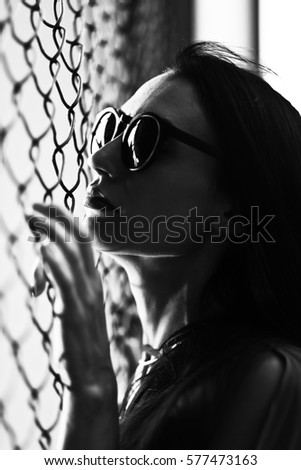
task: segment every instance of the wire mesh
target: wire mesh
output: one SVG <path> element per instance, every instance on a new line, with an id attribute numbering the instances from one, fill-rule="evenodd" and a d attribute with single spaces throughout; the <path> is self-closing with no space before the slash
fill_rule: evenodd
<path id="1" fill-rule="evenodd" d="M 1 154 L 0 189 L 1 195 L 0 244 L 1 267 L 0 278 L 0 366 L 1 370 L 0 395 L 0 449 L 46 449 L 58 446 L 60 422 L 68 380 L 62 360 L 63 350 L 56 293 L 50 282 L 41 297 L 32 297 L 33 270 L 38 258 L 37 244 L 28 242 L 29 233 L 25 219 L 33 202 L 40 201 L 62 204 L 77 216 L 83 217 L 82 199 L 91 175 L 86 163 L 88 134 L 96 113 L 107 104 L 119 106 L 141 83 L 160 72 L 169 61 L 175 46 L 172 40 L 176 25 L 172 14 L 173 0 L 104 0 L 100 1 L 56 0 L 0 0 L 1 48 L 0 52 L 1 94 L 0 138 Z M 120 400 L 139 355 L 139 339 L 140 329 L 125 273 L 108 258 L 101 257 L 100 264 L 107 290 L 106 314 L 108 315 L 114 365 L 119 383 Z"/>

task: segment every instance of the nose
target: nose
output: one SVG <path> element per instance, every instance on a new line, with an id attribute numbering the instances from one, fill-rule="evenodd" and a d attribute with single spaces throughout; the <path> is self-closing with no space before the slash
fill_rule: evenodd
<path id="1" fill-rule="evenodd" d="M 108 143 L 93 154 L 89 156 L 88 161 L 88 165 L 99 174 L 105 173 L 110 176 L 111 180 L 117 180 L 126 175 L 127 170 L 125 166 L 122 161 L 121 154 L 121 135 L 112 141 Z"/>

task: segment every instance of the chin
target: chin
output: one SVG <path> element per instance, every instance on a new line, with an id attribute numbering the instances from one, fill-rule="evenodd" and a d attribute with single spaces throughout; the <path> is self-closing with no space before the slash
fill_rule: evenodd
<path id="1" fill-rule="evenodd" d="M 170 235 L 163 225 L 158 232 L 153 232 L 138 230 L 134 232 L 130 230 L 127 224 L 122 225 L 115 223 L 113 218 L 100 217 L 94 214 L 86 214 L 85 223 L 95 243 L 95 248 L 99 251 L 114 256 L 128 256 L 153 257 L 176 257 L 185 255 L 200 247 L 200 243 L 194 243 L 185 236 L 179 241 L 167 241 Z"/>
<path id="2" fill-rule="evenodd" d="M 95 241 L 95 247 L 99 252 L 107 254 L 114 258 L 123 257 L 131 257 L 154 258 L 164 258 L 179 257 L 187 255 L 199 247 L 182 245 L 181 246 L 162 243 L 154 244 L 155 243 L 134 244 L 129 242 L 122 244 L 114 242 L 106 243 L 101 239 L 97 238 Z"/>

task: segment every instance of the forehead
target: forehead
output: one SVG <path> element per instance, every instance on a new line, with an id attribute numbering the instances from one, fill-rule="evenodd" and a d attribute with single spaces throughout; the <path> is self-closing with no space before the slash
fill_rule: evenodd
<path id="1" fill-rule="evenodd" d="M 204 110 L 200 103 L 200 99 L 193 85 L 187 79 L 180 77 L 175 77 L 170 73 L 166 73 L 157 76 L 150 80 L 140 87 L 134 95 L 122 106 L 122 110 L 127 114 L 133 117 L 140 113 L 147 112 L 153 112 L 170 121 L 173 125 L 190 133 L 200 138 L 205 138 L 213 143 L 215 139 L 213 131 L 209 123 Z"/>

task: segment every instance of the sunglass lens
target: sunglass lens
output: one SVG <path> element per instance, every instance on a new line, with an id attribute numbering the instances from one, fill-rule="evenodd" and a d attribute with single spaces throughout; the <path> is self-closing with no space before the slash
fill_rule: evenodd
<path id="1" fill-rule="evenodd" d="M 152 156 L 156 148 L 159 138 L 160 131 L 158 121 L 151 116 L 144 116 L 132 122 L 127 131 L 123 144 L 123 157 L 125 165 L 132 170 L 136 170 L 145 166 Z"/>
<path id="2" fill-rule="evenodd" d="M 112 111 L 107 111 L 102 114 L 96 124 L 95 128 L 92 132 L 92 138 L 91 153 L 93 154 L 106 144 L 112 140 L 115 136 L 116 129 L 117 125 L 117 119 L 115 115 Z"/>

